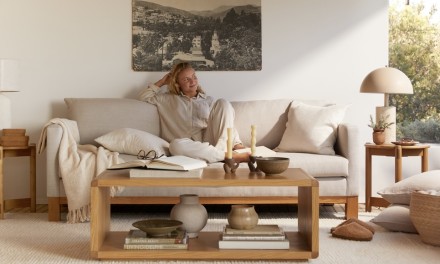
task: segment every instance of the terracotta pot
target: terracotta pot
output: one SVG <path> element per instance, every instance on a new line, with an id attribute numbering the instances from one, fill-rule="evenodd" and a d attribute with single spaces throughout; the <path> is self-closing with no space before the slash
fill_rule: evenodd
<path id="1" fill-rule="evenodd" d="M 384 144 L 385 140 L 385 134 L 383 130 L 378 130 L 373 132 L 373 141 L 376 145 L 380 145 Z"/>
<path id="2" fill-rule="evenodd" d="M 192 238 L 197 237 L 199 232 L 204 228 L 207 222 L 208 216 L 207 211 L 205 207 L 199 203 L 199 197 L 194 194 L 185 194 L 180 196 L 180 203 L 176 204 L 172 209 L 169 217 L 173 220 L 180 220 L 183 224 L 180 229 L 187 231 L 188 237 Z"/>
<path id="3" fill-rule="evenodd" d="M 258 225 L 258 215 L 255 210 L 254 206 L 250 205 L 232 205 L 231 210 L 228 215 L 228 222 L 231 227 L 235 229 L 251 229 Z"/>

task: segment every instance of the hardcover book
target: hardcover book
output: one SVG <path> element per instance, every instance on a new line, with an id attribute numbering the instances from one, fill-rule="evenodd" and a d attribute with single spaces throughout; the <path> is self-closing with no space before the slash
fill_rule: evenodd
<path id="1" fill-rule="evenodd" d="M 134 249 L 138 250 L 147 249 L 155 250 L 170 249 L 186 249 L 188 248 L 188 244 L 124 244 L 124 249 Z"/>
<path id="2" fill-rule="evenodd" d="M 255 156 L 260 157 L 267 157 L 276 156 L 276 152 L 264 146 L 257 146 L 255 149 Z M 247 152 L 251 153 L 251 148 L 245 148 L 243 149 L 238 149 L 234 150 L 234 152 L 239 153 L 247 153 Z"/>
<path id="3" fill-rule="evenodd" d="M 234 229 L 229 226 L 230 225 L 226 225 L 224 230 L 224 234 L 231 235 L 229 234 L 238 235 L 283 235 L 284 233 L 282 229 L 277 225 L 258 225 L 252 229 Z"/>
<path id="4" fill-rule="evenodd" d="M 154 237 L 150 236 L 142 230 L 136 229 L 131 229 L 125 239 L 125 244 L 185 244 L 187 241 L 187 237 L 186 232 L 181 230 L 177 230 L 172 232 L 167 235 L 159 237 Z"/>
<path id="5" fill-rule="evenodd" d="M 176 155 L 178 156 L 163 157 L 152 160 L 145 160 L 139 159 L 130 161 L 123 163 L 115 164 L 107 169 L 114 169 L 137 168 L 151 169 L 164 170 L 169 170 L 184 171 L 204 168 L 207 166 L 206 162 L 202 160 L 191 158 L 186 156 L 182 156 Z"/>
<path id="6" fill-rule="evenodd" d="M 200 178 L 203 172 L 203 169 L 196 169 L 185 171 L 160 170 L 156 169 L 145 169 L 139 168 L 137 169 L 131 169 L 129 170 L 129 174 L 130 178 Z"/>
<path id="7" fill-rule="evenodd" d="M 219 243 L 219 248 L 222 249 L 289 249 L 290 247 L 290 243 L 288 239 L 283 239 L 285 240 L 277 240 L 269 241 L 265 240 L 265 241 L 260 240 L 250 241 L 232 241 L 220 240 Z"/>

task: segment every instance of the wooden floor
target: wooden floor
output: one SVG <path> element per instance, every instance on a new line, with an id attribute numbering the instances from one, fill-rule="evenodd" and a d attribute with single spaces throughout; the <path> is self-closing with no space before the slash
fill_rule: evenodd
<path id="1" fill-rule="evenodd" d="M 340 204 L 336 204 L 332 205 L 320 205 L 320 211 L 331 212 L 335 212 L 340 213 L 344 212 L 345 208 L 344 205 Z M 22 208 L 15 208 L 8 210 L 7 211 L 7 212 L 16 213 L 26 213 L 30 212 L 30 208 L 29 207 L 26 207 Z M 48 212 L 48 208 L 47 204 L 37 204 L 36 208 L 36 212 L 41 213 L 46 213 Z M 359 212 L 365 212 L 365 204 L 359 204 Z M 375 212 L 379 212 L 383 210 L 383 208 L 377 207 L 372 207 L 372 211 Z"/>

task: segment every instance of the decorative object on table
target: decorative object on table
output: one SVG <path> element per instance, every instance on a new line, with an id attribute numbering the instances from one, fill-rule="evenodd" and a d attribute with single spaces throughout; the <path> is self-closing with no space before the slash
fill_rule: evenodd
<path id="1" fill-rule="evenodd" d="M 231 228 L 229 225 L 225 227 L 223 232 L 219 241 L 219 248 L 224 249 L 228 248 L 229 249 L 288 249 L 290 246 L 289 240 L 287 239 L 285 234 L 282 228 L 277 225 L 258 225 L 251 229 L 237 229 Z"/>
<path id="2" fill-rule="evenodd" d="M 150 236 L 155 237 L 165 236 L 174 231 L 178 228 L 183 224 L 182 222 L 177 220 L 163 219 L 149 219 L 147 220 L 142 220 L 134 222 L 132 225 L 137 228 L 145 232 Z"/>
<path id="3" fill-rule="evenodd" d="M 28 146 L 29 142 L 29 136 L 26 136 L 26 129 L 8 129 L 4 128 L 0 137 L 0 145 L 6 147 L 24 147 Z"/>
<path id="4" fill-rule="evenodd" d="M 376 123 L 374 120 L 371 114 L 370 116 L 370 122 L 368 126 L 373 129 L 373 141 L 376 145 L 380 145 L 384 144 L 386 140 L 385 135 L 385 130 L 390 128 L 390 127 L 395 124 L 393 122 L 389 122 L 385 121 L 387 120 L 389 116 L 386 116 L 380 115 L 378 119 L 376 119 Z"/>
<path id="5" fill-rule="evenodd" d="M 425 243 L 436 246 L 440 246 L 440 191 L 418 191 L 412 192 L 411 196 L 410 211 L 410 217 L 414 225 L 420 236 L 421 240 Z"/>
<path id="6" fill-rule="evenodd" d="M 178 229 L 185 230 L 189 238 L 193 238 L 198 236 L 199 231 L 203 229 L 207 223 L 208 215 L 207 211 L 205 207 L 199 203 L 199 199 L 198 195 L 192 194 L 184 194 L 180 196 L 180 202 L 173 207 L 170 213 L 170 218 L 181 221 L 184 224 Z"/>
<path id="7" fill-rule="evenodd" d="M 396 145 L 408 146 L 412 146 L 417 144 L 419 143 L 421 143 L 410 138 L 403 138 L 398 141 L 393 141 L 392 143 Z"/>
<path id="8" fill-rule="evenodd" d="M 257 169 L 263 171 L 266 175 L 277 174 L 284 172 L 288 167 L 289 165 L 290 159 L 285 157 L 256 157 Z"/>
<path id="9" fill-rule="evenodd" d="M 393 106 L 389 106 L 389 94 L 413 94 L 413 87 L 408 77 L 398 69 L 390 67 L 382 67 L 370 72 L 364 79 L 361 85 L 360 90 L 361 93 L 384 93 L 384 106 L 376 107 L 376 121 L 382 116 L 387 116 L 386 123 L 393 123 L 388 130 L 385 131 L 385 143 L 391 143 L 392 141 L 396 141 L 396 108 Z"/>
<path id="10" fill-rule="evenodd" d="M 239 167 L 239 163 L 238 163 L 233 159 L 226 158 L 224 161 L 223 167 L 225 171 L 227 174 L 234 173 L 235 173 L 236 169 Z"/>
<path id="11" fill-rule="evenodd" d="M 242 229 L 246 230 L 255 228 L 257 226 L 258 222 L 258 214 L 257 214 L 253 205 L 232 205 L 227 219 L 228 219 L 229 226 L 234 229 L 242 230 Z"/>
<path id="12" fill-rule="evenodd" d="M 238 167 L 239 165 L 232 157 L 233 146 L 232 137 L 232 128 L 227 128 L 227 148 L 226 157 L 224 161 L 224 165 L 223 166 L 226 173 L 234 173 Z"/>
<path id="13" fill-rule="evenodd" d="M 17 60 L 5 59 L 0 59 L 0 130 L 6 128 L 11 128 L 11 106 L 10 99 L 3 93 L 10 92 L 18 92 L 19 90 L 18 79 L 19 81 L 19 65 Z"/>

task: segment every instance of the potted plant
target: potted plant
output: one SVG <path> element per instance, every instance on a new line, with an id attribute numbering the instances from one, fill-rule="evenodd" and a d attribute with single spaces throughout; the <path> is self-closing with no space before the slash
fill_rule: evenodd
<path id="1" fill-rule="evenodd" d="M 387 122 L 386 120 L 388 119 L 389 115 L 385 116 L 384 115 L 380 115 L 378 120 L 374 121 L 372 115 L 370 115 L 370 122 L 368 126 L 372 128 L 373 130 L 373 141 L 376 145 L 380 145 L 384 143 L 385 141 L 385 136 L 384 131 L 390 127 L 395 123 L 393 122 Z"/>

